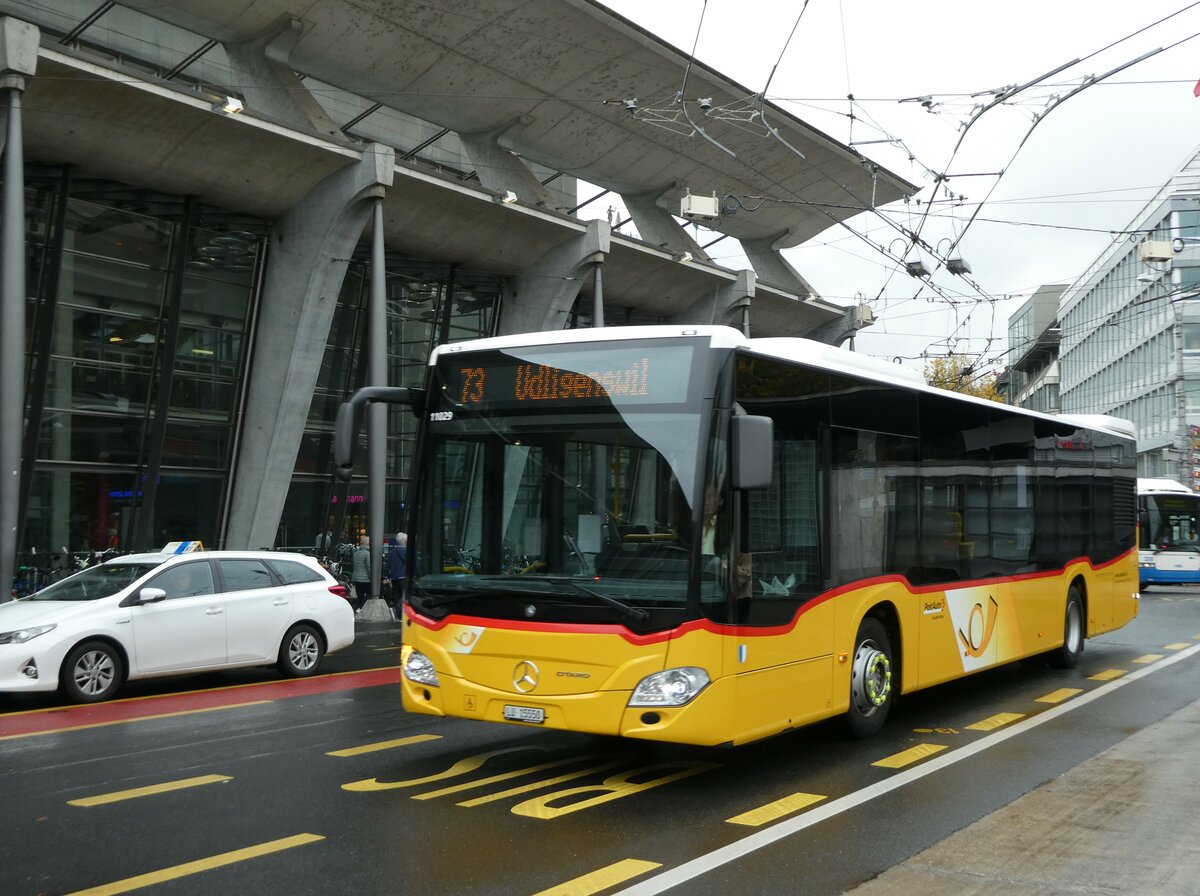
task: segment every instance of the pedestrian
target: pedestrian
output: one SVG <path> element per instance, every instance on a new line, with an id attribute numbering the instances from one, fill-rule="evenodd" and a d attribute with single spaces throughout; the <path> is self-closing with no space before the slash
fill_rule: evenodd
<path id="1" fill-rule="evenodd" d="M 351 580 L 355 590 L 356 603 L 355 608 L 356 612 L 360 610 L 371 595 L 371 563 L 370 540 L 368 535 L 361 535 L 359 544 L 353 551 L 351 557 Z"/>
<path id="2" fill-rule="evenodd" d="M 393 607 L 398 619 L 401 606 L 404 582 L 406 575 L 406 555 L 407 535 L 403 532 L 396 532 L 394 543 L 387 556 L 387 576 L 391 583 Z"/>

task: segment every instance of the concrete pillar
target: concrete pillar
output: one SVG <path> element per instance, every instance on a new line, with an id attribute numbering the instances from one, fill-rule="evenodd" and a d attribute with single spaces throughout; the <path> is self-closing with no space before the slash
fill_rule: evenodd
<path id="1" fill-rule="evenodd" d="M 611 230 L 607 222 L 593 219 L 587 223 L 586 231 L 554 248 L 518 276 L 513 294 L 504 299 L 498 331 L 502 335 L 526 332 L 552 331 L 564 329 L 567 317 L 586 279 L 595 277 L 597 264 L 610 252 Z"/>
<path id="2" fill-rule="evenodd" d="M 547 190 L 513 150 L 512 137 L 532 121 L 530 117 L 522 115 L 511 120 L 500 127 L 483 132 L 459 133 L 460 141 L 470 158 L 481 184 L 486 188 L 502 194 L 511 190 L 522 202 L 553 208 L 550 195 Z"/>
<path id="3" fill-rule="evenodd" d="M 759 280 L 786 291 L 793 292 L 802 299 L 817 295 L 811 286 L 787 261 L 782 255 L 780 249 L 794 244 L 790 237 L 790 231 L 779 235 L 759 240 L 741 240 L 741 245 Z"/>
<path id="4" fill-rule="evenodd" d="M 635 225 L 642 240 L 670 252 L 678 254 L 688 253 L 697 261 L 712 262 L 710 257 L 674 217 L 680 211 L 680 201 L 686 193 L 686 187 L 679 182 L 664 190 L 639 194 L 622 194 L 622 199 Z"/>
<path id="5" fill-rule="evenodd" d="M 254 549 L 274 544 L 339 293 L 349 260 L 373 211 L 373 203 L 393 181 L 394 151 L 375 143 L 364 151 L 361 161 L 326 178 L 278 220 L 271 236 L 267 269 L 249 377 L 250 388 L 235 471 L 225 548 Z"/>
<path id="6" fill-rule="evenodd" d="M 367 405 L 368 450 L 368 528 L 371 552 L 371 581 L 370 592 L 359 617 L 365 621 L 391 621 L 391 611 L 380 597 L 379 588 L 381 582 L 383 549 L 387 539 L 384 529 L 386 489 L 387 416 L 388 406 L 381 402 L 373 402 Z M 378 197 L 374 201 L 372 214 L 370 289 L 368 315 L 368 369 L 367 386 L 387 386 L 387 322 L 383 199 Z"/>
<path id="7" fill-rule="evenodd" d="M 22 450 L 24 424 L 26 303 L 24 169 L 21 99 L 26 86 L 25 78 L 35 75 L 40 33 L 36 26 L 4 16 L 0 20 L 0 94 L 7 109 L 3 166 L 3 189 L 0 200 L 0 384 L 0 500 L 0 601 L 10 601 L 15 568 L 18 538 Z"/>
<path id="8" fill-rule="evenodd" d="M 290 54 L 304 31 L 303 22 L 285 14 L 257 37 L 248 41 L 224 44 L 224 48 L 235 73 L 235 81 L 249 109 L 305 130 L 313 130 L 324 135 L 340 137 L 344 136 L 290 66 Z"/>
<path id="9" fill-rule="evenodd" d="M 839 346 L 856 335 L 858 330 L 874 324 L 874 314 L 870 307 L 863 303 L 846 309 L 839 317 L 815 328 L 806 334 L 806 338 L 834 346 Z"/>
<path id="10" fill-rule="evenodd" d="M 755 272 L 748 270 L 736 271 L 736 280 L 714 289 L 709 296 L 702 297 L 686 310 L 674 316 L 671 322 L 679 324 L 720 325 L 736 327 L 748 336 L 747 321 L 748 310 L 755 293 L 756 283 Z"/>

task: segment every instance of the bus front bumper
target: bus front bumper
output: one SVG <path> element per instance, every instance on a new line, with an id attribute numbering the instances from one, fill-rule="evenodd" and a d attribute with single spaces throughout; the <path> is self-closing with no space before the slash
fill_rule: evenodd
<path id="1" fill-rule="evenodd" d="M 630 691 L 596 691 L 591 693 L 545 697 L 498 691 L 440 673 L 438 686 L 423 685 L 404 678 L 401 683 L 404 708 L 410 712 L 609 736 L 618 736 L 667 742 L 710 746 L 719 745 L 720 726 L 714 723 L 729 719 L 732 705 L 733 681 L 727 678 L 714 680 L 687 705 L 675 707 L 629 707 Z"/>

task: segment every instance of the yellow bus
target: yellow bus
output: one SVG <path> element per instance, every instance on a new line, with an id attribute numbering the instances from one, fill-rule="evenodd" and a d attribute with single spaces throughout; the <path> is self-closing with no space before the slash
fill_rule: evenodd
<path id="1" fill-rule="evenodd" d="M 749 339 L 731 328 L 653 326 L 569 331 L 489 338 L 436 348 L 424 390 L 367 390 L 343 407 L 337 442 L 339 463 L 348 464 L 354 417 L 364 401 L 406 399 L 423 420 L 414 465 L 402 649 L 402 704 L 414 713 L 699 745 L 738 745 L 841 714 L 858 737 L 878 732 L 897 696 L 1038 654 L 1065 668 L 1076 665 L 1087 638 L 1118 628 L 1137 615 L 1136 448 L 1131 424 L 1114 418 L 1048 416 L 929 387 L 913 372 L 819 343 L 795 338 Z"/>

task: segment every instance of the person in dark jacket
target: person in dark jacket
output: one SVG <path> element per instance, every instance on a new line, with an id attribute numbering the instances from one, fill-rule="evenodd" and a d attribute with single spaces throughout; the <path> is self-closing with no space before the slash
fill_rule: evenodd
<path id="1" fill-rule="evenodd" d="M 407 535 L 403 532 L 397 532 L 395 538 L 394 543 L 387 556 L 386 574 L 391 584 L 391 591 L 394 611 L 399 615 L 404 583 L 406 576 L 407 544 Z"/>
<path id="2" fill-rule="evenodd" d="M 371 595 L 371 562 L 370 541 L 368 535 L 362 535 L 358 546 L 354 550 L 351 556 L 351 580 L 354 586 L 356 599 L 355 604 L 356 612 L 360 610 Z"/>

